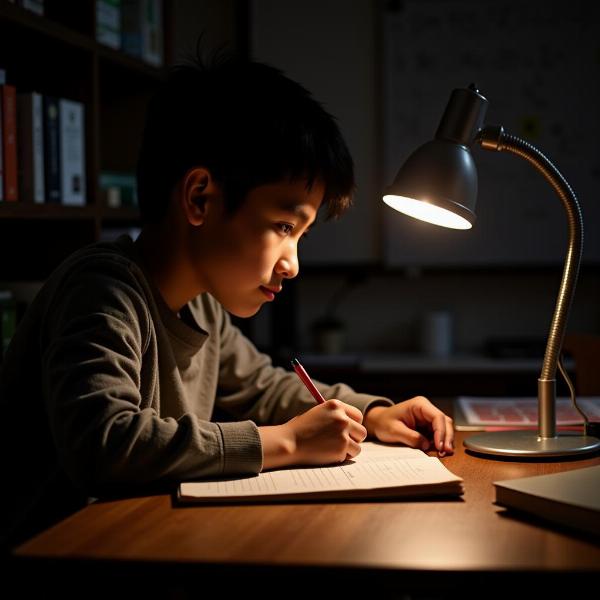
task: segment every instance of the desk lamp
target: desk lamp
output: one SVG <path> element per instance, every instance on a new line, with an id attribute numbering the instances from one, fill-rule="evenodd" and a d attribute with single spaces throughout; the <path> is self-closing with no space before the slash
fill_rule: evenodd
<path id="1" fill-rule="evenodd" d="M 472 83 L 468 88 L 453 91 L 433 140 L 418 148 L 404 163 L 383 198 L 385 203 L 404 214 L 438 225 L 456 229 L 470 229 L 475 221 L 475 209 L 477 190 L 477 174 L 470 147 L 476 143 L 486 150 L 510 152 L 524 159 L 544 176 L 559 197 L 567 214 L 569 235 L 568 246 L 561 283 L 548 337 L 541 373 L 538 379 L 538 432 L 521 430 L 483 433 L 471 436 L 464 441 L 466 447 L 476 453 L 495 456 L 548 457 L 585 454 L 600 449 L 600 440 L 588 434 L 587 430 L 581 435 L 566 433 L 557 434 L 555 409 L 556 405 L 555 377 L 570 308 L 576 284 L 583 245 L 583 224 L 581 211 L 575 194 L 560 172 L 544 154 L 524 140 L 504 132 L 501 126 L 482 126 L 488 102 Z"/>

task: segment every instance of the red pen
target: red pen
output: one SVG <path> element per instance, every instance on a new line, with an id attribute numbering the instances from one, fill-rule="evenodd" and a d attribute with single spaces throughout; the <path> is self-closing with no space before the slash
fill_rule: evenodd
<path id="1" fill-rule="evenodd" d="M 291 362 L 293 368 L 296 373 L 302 381 L 316 401 L 320 404 L 324 403 L 325 399 L 316 387 L 303 367 L 297 358 L 293 358 Z"/>

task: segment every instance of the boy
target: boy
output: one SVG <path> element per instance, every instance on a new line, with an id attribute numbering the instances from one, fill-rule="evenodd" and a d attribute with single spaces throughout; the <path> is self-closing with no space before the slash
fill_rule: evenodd
<path id="1" fill-rule="evenodd" d="M 128 237 L 87 247 L 73 254 L 52 274 L 28 310 L 6 356 L 0 380 L 2 410 L 8 430 L 3 435 L 4 457 L 10 457 L 3 477 L 12 495 L 4 495 L 4 543 L 18 542 L 108 490 L 210 476 L 245 473 L 289 465 L 334 463 L 357 455 L 366 436 L 428 449 L 430 441 L 415 429 L 428 428 L 440 455 L 452 451 L 452 421 L 422 396 L 394 405 L 390 400 L 356 393 L 345 385 L 318 385 L 328 402 L 317 406 L 295 373 L 274 367 L 230 322 L 228 312 L 243 318 L 255 314 L 265 302 L 274 301 L 285 282 L 298 274 L 297 246 L 325 205 L 328 217 L 339 215 L 348 207 L 354 184 L 352 159 L 332 117 L 299 85 L 267 65 L 231 58 L 177 67 L 150 104 L 138 164 L 138 184 L 142 231 L 135 243 Z M 230 418 L 215 422 L 215 411 Z"/>

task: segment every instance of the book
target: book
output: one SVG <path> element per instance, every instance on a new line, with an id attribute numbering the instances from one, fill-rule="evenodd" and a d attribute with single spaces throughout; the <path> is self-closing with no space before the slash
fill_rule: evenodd
<path id="1" fill-rule="evenodd" d="M 82 103 L 62 98 L 59 101 L 59 138 L 62 203 L 66 205 L 85 205 L 86 199 L 85 154 L 84 108 Z"/>
<path id="2" fill-rule="evenodd" d="M 462 479 L 449 471 L 438 458 L 429 456 L 420 450 L 371 442 L 363 442 L 361 453 L 356 457 L 341 464 L 316 467 L 304 467 L 264 471 L 256 475 L 206 479 L 201 481 L 187 481 L 179 484 L 177 499 L 182 503 L 220 503 L 296 501 L 302 500 L 408 498 L 462 495 Z"/>
<path id="3" fill-rule="evenodd" d="M 42 94 L 33 92 L 31 93 L 21 93 L 17 94 L 18 138 L 19 178 L 19 185 L 22 198 L 25 202 L 44 203 L 45 199 L 44 176 L 43 114 Z"/>
<path id="4" fill-rule="evenodd" d="M 454 420 L 456 430 L 462 431 L 514 429 L 536 429 L 538 422 L 538 400 L 534 397 L 514 397 L 510 398 L 492 397 L 478 397 L 462 396 L 457 398 L 454 407 Z M 583 421 L 581 416 L 572 405 L 571 400 L 565 397 L 558 397 L 556 403 L 556 421 L 557 427 L 570 428 L 581 426 Z M 588 417 L 590 421 L 600 421 L 600 397 L 591 396 L 577 398 L 578 405 Z"/>
<path id="5" fill-rule="evenodd" d="M 3 146 L 1 159 L 3 162 L 3 200 L 14 202 L 18 200 L 18 169 L 17 146 L 17 110 L 16 89 L 14 85 L 4 84 L 0 86 L 0 102 L 2 105 L 1 114 L 2 124 L 0 137 Z"/>
<path id="6" fill-rule="evenodd" d="M 19 0 L 19 4 L 24 8 L 40 16 L 44 16 L 44 0 Z"/>
<path id="7" fill-rule="evenodd" d="M 3 151 L 4 141 L 3 124 L 2 126 L 3 118 L 3 111 L 1 97 L 0 100 L 0 201 L 4 201 L 4 166 Z M 0 86 L 4 86 L 6 83 L 6 72 L 4 68 L 0 68 Z"/>
<path id="8" fill-rule="evenodd" d="M 589 534 L 600 535 L 600 465 L 551 474 L 527 477 L 494 482 L 496 494 L 496 504 L 511 509 L 533 515 L 542 519 L 582 531 Z"/>
<path id="9" fill-rule="evenodd" d="M 3 112 L 1 98 L 0 99 L 0 201 L 4 201 L 4 161 L 3 156 L 4 136 L 2 123 L 3 121 Z M 4 71 L 0 69 L 0 81 L 3 82 L 5 78 Z"/>
<path id="10" fill-rule="evenodd" d="M 9 344 L 16 330 L 17 312 L 16 303 L 13 295 L 10 290 L 0 290 L 0 363 L 6 352 Z"/>
<path id="11" fill-rule="evenodd" d="M 96 0 L 96 38 L 98 42 L 115 49 L 120 49 L 121 45 L 121 11 L 120 0 Z"/>
<path id="12" fill-rule="evenodd" d="M 162 13 L 163 9 L 162 0 L 123 0 L 121 5 L 122 46 L 124 51 L 156 67 L 162 67 L 164 62 L 163 41 L 164 34 Z"/>
<path id="13" fill-rule="evenodd" d="M 44 176 L 45 198 L 47 203 L 59 203 L 61 198 L 60 142 L 59 109 L 58 98 L 49 96 L 43 96 L 43 133 L 44 155 Z"/>

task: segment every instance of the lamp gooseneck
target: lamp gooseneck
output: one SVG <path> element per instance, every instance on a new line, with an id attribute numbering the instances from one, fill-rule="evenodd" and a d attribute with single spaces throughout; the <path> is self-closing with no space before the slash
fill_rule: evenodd
<path id="1" fill-rule="evenodd" d="M 552 162 L 541 152 L 531 144 L 513 135 L 506 134 L 501 127 L 490 126 L 483 129 L 478 133 L 476 140 L 484 149 L 509 152 L 525 159 L 539 171 L 550 184 L 560 199 L 566 212 L 568 221 L 568 247 L 560 287 L 548 337 L 543 363 L 538 383 L 539 415 L 539 435 L 543 438 L 550 438 L 556 436 L 555 401 L 555 381 L 557 365 L 563 343 L 566 326 L 575 290 L 580 264 L 583 246 L 583 221 L 581 209 L 574 192 L 564 177 Z"/>

